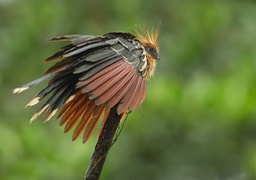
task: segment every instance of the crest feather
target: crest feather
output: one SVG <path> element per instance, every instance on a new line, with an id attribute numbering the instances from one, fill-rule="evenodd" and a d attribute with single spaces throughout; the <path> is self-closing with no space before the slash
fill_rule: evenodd
<path id="1" fill-rule="evenodd" d="M 149 31 L 148 28 L 143 29 L 145 30 L 139 29 L 138 30 L 138 40 L 144 45 L 148 45 L 153 47 L 158 50 L 159 50 L 158 44 L 159 30 L 160 29 L 157 29 Z"/>

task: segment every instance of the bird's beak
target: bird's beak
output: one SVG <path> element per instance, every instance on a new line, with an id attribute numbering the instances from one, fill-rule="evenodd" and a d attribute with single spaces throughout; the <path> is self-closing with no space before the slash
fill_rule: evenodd
<path id="1" fill-rule="evenodd" d="M 157 54 L 157 60 L 160 60 L 160 56 L 161 55 Z"/>
<path id="2" fill-rule="evenodd" d="M 151 57 L 156 60 L 160 60 L 160 56 L 158 52 L 154 51 L 156 52 L 152 52 Z"/>
<path id="3" fill-rule="evenodd" d="M 155 57 L 156 60 L 160 60 L 160 56 L 158 52 L 157 54 L 156 52 Z"/>

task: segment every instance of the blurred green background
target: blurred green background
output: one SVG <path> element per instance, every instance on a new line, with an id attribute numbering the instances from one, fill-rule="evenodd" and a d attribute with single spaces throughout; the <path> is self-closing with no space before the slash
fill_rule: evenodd
<path id="1" fill-rule="evenodd" d="M 38 107 L 24 109 L 25 104 L 35 95 L 42 86 L 36 87 L 20 95 L 12 95 L 12 89 L 39 76 L 50 64 L 44 63 L 43 59 L 55 52 L 62 44 L 46 44 L 45 39 L 58 35 L 71 34 L 101 34 L 112 31 L 132 31 L 138 26 L 159 27 L 161 32 L 159 42 L 161 59 L 158 63 L 157 72 L 148 84 L 147 96 L 144 104 L 130 115 L 118 140 L 111 150 L 105 165 L 101 180 L 215 180 L 256 180 L 256 79 L 255 75 L 256 65 L 256 1 L 214 1 L 210 0 L 200 1 L 181 1 L 177 0 L 163 1 L 149 0 L 145 1 L 131 0 L 122 1 L 116 0 L 103 1 L 97 0 L 78 1 L 58 0 L 53 1 L 47 0 L 42 1 L 30 0 L 0 0 L 0 112 L 0 180 L 82 179 L 96 142 L 96 135 L 83 145 L 81 139 L 71 142 L 71 133 L 63 134 L 63 127 L 58 127 L 59 120 L 53 118 L 49 123 L 43 124 L 44 118 L 40 117 L 31 125 L 28 121 Z"/>

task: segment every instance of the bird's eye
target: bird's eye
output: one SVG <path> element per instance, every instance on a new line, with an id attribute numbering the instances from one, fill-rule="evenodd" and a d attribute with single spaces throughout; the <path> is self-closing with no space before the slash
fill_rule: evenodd
<path id="1" fill-rule="evenodd" d="M 152 47 L 150 46 L 148 46 L 145 48 L 148 53 L 151 53 L 156 50 Z"/>
<path id="2" fill-rule="evenodd" d="M 154 59 L 159 59 L 159 55 L 156 49 L 150 46 L 146 46 L 145 49 Z"/>

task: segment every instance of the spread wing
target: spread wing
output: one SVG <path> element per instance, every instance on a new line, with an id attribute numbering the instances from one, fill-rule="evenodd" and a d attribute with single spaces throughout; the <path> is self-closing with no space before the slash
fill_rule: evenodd
<path id="1" fill-rule="evenodd" d="M 26 106 L 32 106 L 38 103 L 43 99 L 47 99 L 44 103 L 31 119 L 32 122 L 38 116 L 43 113 L 47 114 L 46 122 L 60 109 L 58 117 L 61 117 L 60 125 L 65 124 L 65 132 L 69 131 L 74 126 L 76 126 L 73 135 L 73 141 L 83 132 L 83 142 L 88 140 L 98 121 L 102 119 L 103 126 L 109 114 L 110 109 L 117 105 L 117 114 L 123 114 L 134 109 L 143 102 L 146 92 L 146 81 L 144 77 L 146 70 L 147 63 L 144 49 L 140 43 L 131 34 L 125 33 L 110 33 L 102 36 L 90 36 L 76 35 L 56 37 L 49 40 L 52 41 L 67 41 L 71 42 L 69 45 L 65 46 L 52 56 L 46 59 L 47 62 L 57 60 L 61 60 L 44 72 L 44 76 L 18 88 L 14 89 L 14 93 L 19 93 L 47 79 L 49 84 L 29 102 Z"/>

